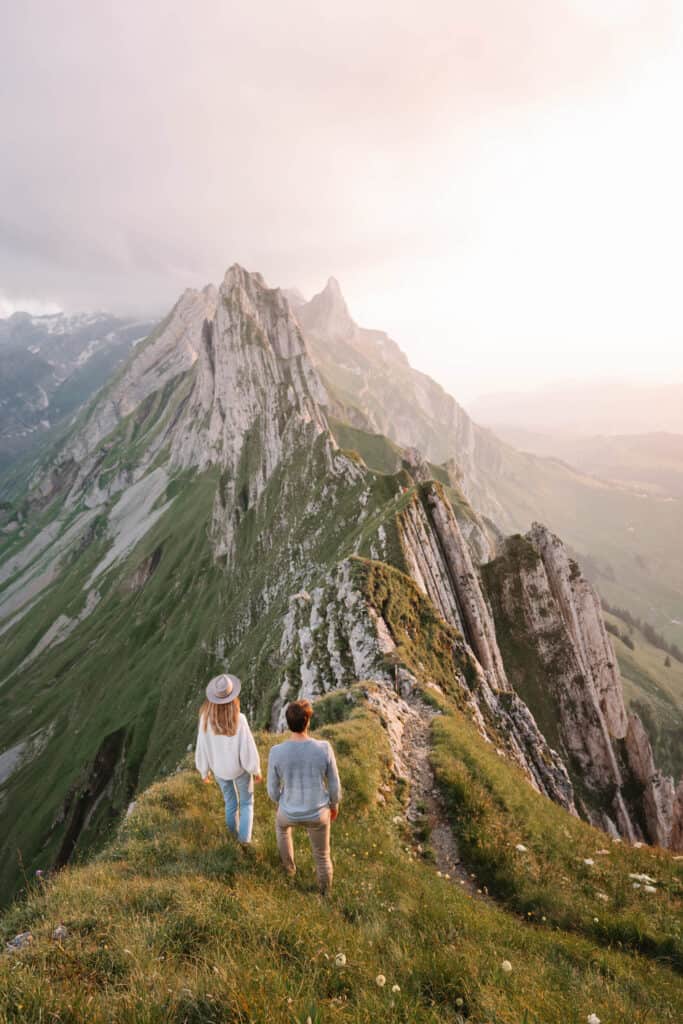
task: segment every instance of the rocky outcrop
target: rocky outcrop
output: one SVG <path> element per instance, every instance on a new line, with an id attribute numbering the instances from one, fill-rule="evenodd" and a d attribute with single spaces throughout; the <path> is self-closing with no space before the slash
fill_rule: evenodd
<path id="1" fill-rule="evenodd" d="M 617 663 L 603 622 L 598 597 L 558 538 L 537 523 L 526 537 L 510 537 L 502 555 L 484 568 L 484 578 L 494 611 L 497 632 L 510 682 L 531 710 L 547 740 L 562 752 L 572 777 L 581 785 L 583 814 L 594 823 L 629 840 L 643 839 L 665 846 L 671 845 L 676 826 L 673 782 L 657 772 L 649 740 L 637 715 L 627 716 Z"/>
<path id="2" fill-rule="evenodd" d="M 352 562 L 345 561 L 315 590 L 291 596 L 279 651 L 284 665 L 282 686 L 273 711 L 272 724 L 274 728 L 284 728 L 283 708 L 286 701 L 299 698 L 311 699 L 333 690 L 344 688 L 359 680 L 374 681 L 404 692 L 412 692 L 416 679 L 401 660 L 391 626 L 354 581 Z M 452 662 L 452 682 L 483 738 L 493 743 L 523 770 L 533 787 L 575 814 L 573 788 L 560 756 L 547 745 L 528 709 L 515 693 L 495 691 L 478 661 L 471 659 L 465 644 L 458 638 Z M 396 573 L 395 586 L 414 587 L 413 581 Z M 463 664 L 469 664 L 471 671 L 463 672 Z"/>
<path id="3" fill-rule="evenodd" d="M 261 276 L 235 266 L 229 269 L 219 290 L 214 317 L 204 321 L 198 343 L 199 352 L 194 386 L 171 442 L 171 465 L 201 469 L 218 464 L 224 471 L 214 510 L 213 533 L 218 555 L 230 552 L 236 521 L 255 504 L 283 456 L 328 429 L 322 406 L 326 401 L 325 391 L 309 360 L 301 333 L 281 290 L 267 288 Z"/>
<path id="4" fill-rule="evenodd" d="M 505 690 L 509 688 L 495 633 L 494 623 L 467 545 L 462 535 L 453 509 L 442 487 L 432 481 L 422 485 L 418 493 L 401 514 L 399 520 L 403 550 L 410 573 L 421 590 L 427 594 L 446 620 L 460 631 L 495 689 Z"/>
<path id="5" fill-rule="evenodd" d="M 282 727 L 284 702 L 288 700 L 310 698 L 344 687 L 360 679 L 370 679 L 389 684 L 391 676 L 383 657 L 396 647 L 385 622 L 368 604 L 352 580 L 351 567 L 348 561 L 341 564 L 321 585 L 310 592 L 303 591 L 291 596 L 280 645 L 280 653 L 284 668 L 280 692 L 272 713 L 273 727 Z"/>

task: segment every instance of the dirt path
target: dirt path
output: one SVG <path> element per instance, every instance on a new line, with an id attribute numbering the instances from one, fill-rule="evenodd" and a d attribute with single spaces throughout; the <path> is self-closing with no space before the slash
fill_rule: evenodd
<path id="1" fill-rule="evenodd" d="M 369 695 L 369 701 L 380 713 L 386 725 L 397 772 L 409 782 L 409 797 L 406 817 L 413 833 L 413 842 L 416 849 L 428 848 L 433 852 L 436 870 L 474 895 L 478 894 L 476 882 L 467 871 L 461 861 L 456 838 L 449 823 L 443 801 L 438 791 L 429 759 L 431 747 L 431 723 L 439 713 L 414 694 L 405 699 L 399 697 L 389 690 Z M 424 829 L 429 837 L 422 839 L 419 834 Z"/>

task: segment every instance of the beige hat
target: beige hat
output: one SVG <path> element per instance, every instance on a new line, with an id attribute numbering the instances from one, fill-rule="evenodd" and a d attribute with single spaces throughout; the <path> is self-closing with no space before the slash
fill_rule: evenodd
<path id="1" fill-rule="evenodd" d="M 206 689 L 206 697 L 211 703 L 218 704 L 223 704 L 231 702 L 239 695 L 241 688 L 241 682 L 239 678 L 230 674 L 221 674 L 211 679 Z"/>

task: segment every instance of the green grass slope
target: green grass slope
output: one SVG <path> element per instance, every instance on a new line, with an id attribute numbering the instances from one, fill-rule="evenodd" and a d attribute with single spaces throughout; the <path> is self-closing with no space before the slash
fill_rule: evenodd
<path id="1" fill-rule="evenodd" d="M 299 876 L 292 883 L 279 872 L 270 807 L 261 788 L 256 795 L 255 851 L 245 854 L 224 834 L 221 797 L 215 786 L 204 787 L 194 772 L 185 769 L 148 789 L 107 849 L 90 865 L 70 868 L 31 887 L 30 895 L 7 912 L 0 925 L 4 939 L 30 928 L 34 941 L 21 951 L 0 957 L 0 1021 L 4 1024 L 58 1021 L 62 1024 L 205 1024 L 289 1022 L 390 1022 L 448 1024 L 583 1024 L 592 1012 L 604 1022 L 674 1023 L 683 1015 L 683 986 L 666 943 L 680 940 L 681 868 L 662 853 L 613 848 L 596 881 L 576 859 L 605 842 L 603 835 L 572 820 L 532 792 L 519 776 L 486 748 L 470 723 L 446 703 L 436 726 L 436 764 L 441 784 L 453 793 L 454 816 L 466 818 L 455 794 L 464 769 L 476 788 L 467 812 L 473 819 L 457 826 L 462 842 L 469 828 L 468 857 L 480 847 L 526 840 L 531 852 L 517 860 L 500 903 L 470 896 L 459 885 L 438 876 L 428 858 L 418 857 L 403 819 L 403 791 L 391 774 L 387 735 L 380 720 L 358 698 L 347 719 L 323 726 L 319 733 L 335 745 L 346 795 L 332 838 L 336 875 L 332 899 L 323 903 L 316 894 L 311 859 L 304 837 L 298 837 Z M 658 948 L 638 952 L 632 935 L 633 905 L 642 905 L 642 930 L 654 936 Z M 630 871 L 657 872 L 657 895 L 637 895 L 626 879 Z M 338 718 L 341 702 L 332 697 L 320 718 Z M 609 908 L 590 896 L 597 884 L 609 896 Z M 475 858 L 482 878 L 495 857 Z M 261 734 L 257 739 L 264 757 L 273 738 Z M 51 937 L 60 923 L 68 931 L 60 942 Z M 561 895 L 541 900 L 554 886 Z M 507 975 L 500 965 L 507 959 L 513 968 Z M 441 745 L 449 732 L 447 757 Z M 505 837 L 488 833 L 501 826 Z M 377 800 L 383 784 L 386 803 Z"/>

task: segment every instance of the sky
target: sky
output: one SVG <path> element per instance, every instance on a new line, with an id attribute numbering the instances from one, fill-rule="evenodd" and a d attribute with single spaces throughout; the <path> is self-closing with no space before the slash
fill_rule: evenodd
<path id="1" fill-rule="evenodd" d="M 297 287 L 310 297 L 334 274 L 358 323 L 390 332 L 417 367 L 430 373 L 462 400 L 495 390 L 534 389 L 563 378 L 683 379 L 683 318 L 679 282 L 683 236 L 683 3 L 669 0 L 350 0 L 341 5 L 299 0 L 234 3 L 230 0 L 118 0 L 114 5 L 82 0 L 5 0 L 0 38 L 0 316 L 22 307 L 35 311 L 98 309 L 146 315 L 165 312 L 183 288 L 218 281 L 233 261 L 262 272 L 271 285 Z"/>

